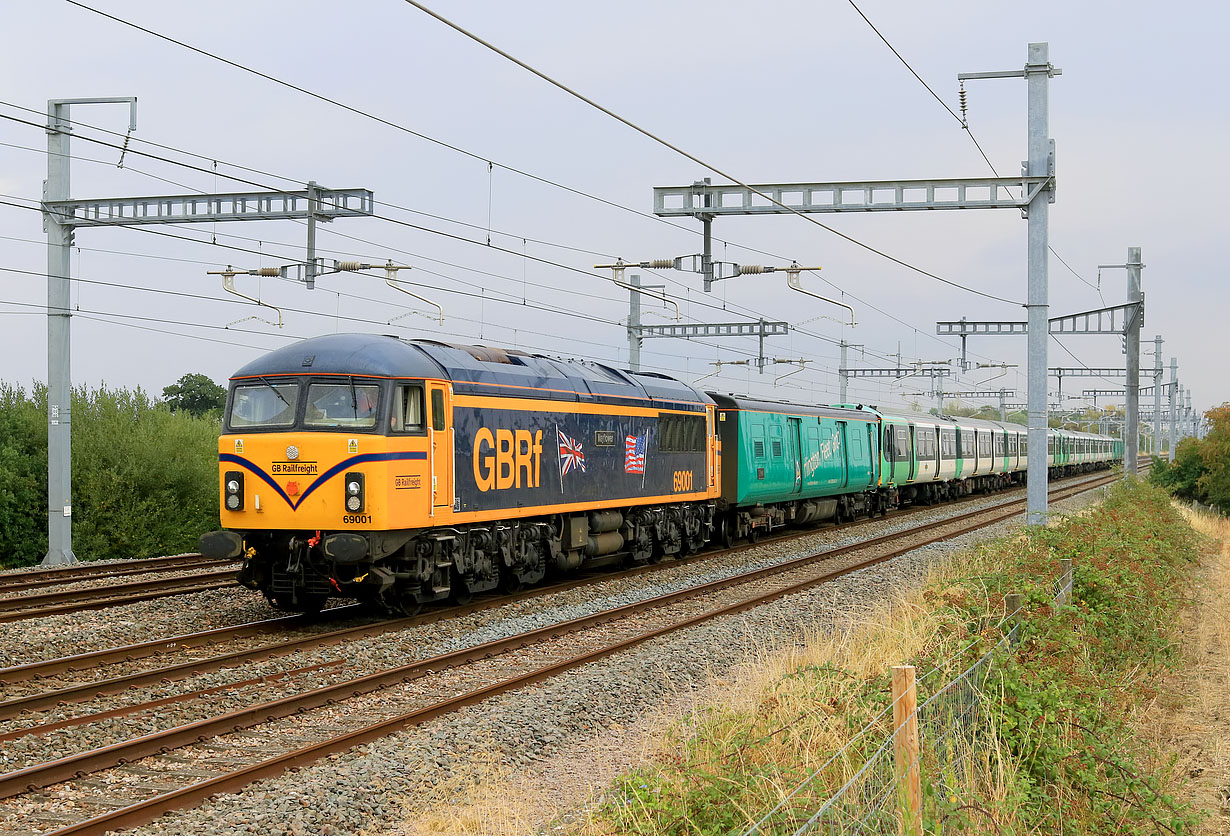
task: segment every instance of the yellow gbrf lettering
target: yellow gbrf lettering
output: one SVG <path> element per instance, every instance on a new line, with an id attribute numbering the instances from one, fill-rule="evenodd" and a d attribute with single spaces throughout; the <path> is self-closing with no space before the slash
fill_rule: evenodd
<path id="1" fill-rule="evenodd" d="M 482 428 L 475 435 L 473 458 L 475 482 L 480 491 L 501 490 L 526 487 L 535 488 L 540 485 L 543 430 L 538 431 Z"/>
<path id="2" fill-rule="evenodd" d="M 496 488 L 495 457 L 493 453 L 484 454 L 483 449 L 484 445 L 490 450 L 495 450 L 495 442 L 491 431 L 485 427 L 478 430 L 475 436 L 473 456 L 473 466 L 476 485 L 482 493 Z"/>
<path id="3" fill-rule="evenodd" d="M 539 430 L 534 433 L 533 448 L 533 487 L 538 487 L 540 484 L 540 466 L 542 447 L 542 439 L 543 431 Z"/>
<path id="4" fill-rule="evenodd" d="M 513 453 L 514 431 L 505 429 L 497 429 L 495 433 L 497 452 L 497 467 L 496 486 L 500 491 L 512 487 L 514 479 L 513 474 L 514 457 Z"/>
<path id="5" fill-rule="evenodd" d="M 533 472 L 533 467 L 531 459 L 533 442 L 531 433 L 526 430 L 516 430 L 514 436 L 514 468 L 515 472 L 514 479 L 514 487 L 521 488 L 523 484 L 522 474 L 524 471 L 524 486 L 529 487 L 534 487 Z"/>

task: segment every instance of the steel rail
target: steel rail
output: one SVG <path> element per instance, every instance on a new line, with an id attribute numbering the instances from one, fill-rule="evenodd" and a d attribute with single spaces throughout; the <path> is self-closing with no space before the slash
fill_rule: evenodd
<path id="1" fill-rule="evenodd" d="M 165 590 L 189 582 L 202 582 L 220 580 L 234 580 L 237 573 L 234 569 L 192 575 L 183 575 L 170 578 L 91 587 L 7 598 L 0 598 L 0 611 L 14 610 L 33 605 L 52 604 L 96 597 L 106 597 L 136 592 Z"/>
<path id="2" fill-rule="evenodd" d="M 51 567 L 29 567 L 24 571 L 7 573 L 0 576 L 0 590 L 8 584 L 29 577 L 56 577 L 65 578 L 76 576 L 87 578 L 110 574 L 107 570 L 120 569 L 126 571 L 132 569 L 145 569 L 156 570 L 160 566 L 167 566 L 171 569 L 179 568 L 186 561 L 201 561 L 209 559 L 198 553 L 162 556 L 150 558 L 138 558 L 106 563 L 88 561 L 67 566 Z"/>
<path id="3" fill-rule="evenodd" d="M 138 575 L 210 568 L 237 564 L 239 559 L 209 559 L 198 556 L 194 560 L 144 568 L 128 568 L 118 564 L 110 564 L 106 567 L 118 570 L 109 572 L 99 571 L 76 575 L 59 575 L 57 570 L 44 570 L 0 575 L 0 594 L 68 584 L 85 582 L 106 578 L 130 577 Z M 55 573 L 56 577 L 43 577 Z"/>
<path id="4" fill-rule="evenodd" d="M 102 598 L 54 606 L 49 606 L 37 609 L 0 613 L 0 623 L 5 623 L 112 607 L 192 593 L 231 588 L 235 582 L 214 582 L 206 584 L 189 585 L 164 591 L 135 594 L 114 598 Z"/>
<path id="5" fill-rule="evenodd" d="M 46 836 L 82 836 L 148 823 L 163 813 L 192 806 L 219 792 L 232 792 L 262 778 L 275 776 L 291 768 L 312 763 L 325 756 L 379 739 L 403 728 L 412 727 L 508 691 L 549 679 L 559 674 L 645 642 L 726 615 L 732 615 L 949 538 L 959 536 L 1016 516 L 1017 510 L 997 514 L 991 520 L 972 524 L 849 566 L 667 625 L 536 669 L 361 728 L 170 792 L 164 793 L 54 831 Z M 642 611 L 670 599 L 690 597 L 713 584 L 663 596 L 573 621 L 592 625 L 612 620 L 616 613 Z M 536 634 L 572 632 L 583 627 L 564 630 L 562 624 L 458 652 L 467 655 L 498 645 L 521 646 Z M 1095 483 L 1065 488 L 1056 494 L 1075 495 L 1115 481 L 1113 476 Z M 720 585 L 744 582 L 766 570 L 759 570 L 749 575 L 713 582 Z M 965 518 L 990 513 L 998 509 L 984 509 L 961 516 Z M 892 535 L 900 538 L 921 530 L 916 529 Z M 0 783 L 0 798 L 12 794 Z M 436 665 L 453 653 L 436 659 Z M 414 666 L 425 664 L 433 660 L 423 660 Z M 252 709 L 227 716 L 250 713 Z M 10 776 L 0 776 L 1 783 Z M 1023 500 L 1011 504 L 1025 505 Z"/>
<path id="6" fill-rule="evenodd" d="M 81 702 L 147 684 L 175 680 L 244 663 L 285 656 L 293 652 L 327 646 L 355 638 L 367 637 L 462 616 L 516 602 L 565 591 L 611 576 L 603 574 L 582 577 L 470 604 L 439 609 L 427 614 L 361 625 L 306 637 L 302 639 L 243 650 L 23 696 L 0 701 L 0 720 L 13 718 L 22 712 L 73 702 Z M 84 665 L 100 666 L 114 661 L 127 661 L 165 652 L 272 632 L 284 626 L 293 626 L 304 616 L 289 616 L 280 619 L 222 628 L 129 646 L 0 669 L 0 682 L 16 682 L 74 670 Z M 753 547 L 743 545 L 690 556 L 665 563 L 645 565 L 623 572 L 619 577 L 631 577 L 740 552 Z M 755 546 L 788 541 L 813 535 L 825 529 L 793 530 L 760 540 Z M 885 518 L 869 518 L 826 530 L 847 530 L 878 522 Z M 991 510 L 1018 501 L 1011 499 L 982 510 Z M 340 607 L 324 612 L 351 611 L 351 607 Z M 910 516 L 917 511 L 901 511 L 898 516 Z"/>
<path id="7" fill-rule="evenodd" d="M 696 597 L 750 583 L 840 555 L 924 535 L 922 542 L 912 542 L 871 558 L 680 622 L 542 670 L 562 671 L 637 643 L 716 617 L 747 609 L 893 558 L 922 547 L 983 528 L 1017 515 L 1019 510 L 1000 507 L 969 512 L 937 524 L 924 525 L 725 578 L 502 639 L 421 660 L 409 664 L 168 729 L 0 775 L 0 798 L 9 797 L 161 752 L 371 692 L 480 659 Z M 520 677 L 469 694 L 479 699 L 534 681 Z M 1074 494 L 1094 489 L 1117 478 L 1112 476 L 1103 481 L 1065 488 L 1056 494 Z M 927 532 L 991 513 L 991 518 L 927 537 Z M 1024 505 L 1024 499 L 1009 504 Z M 383 729 L 388 723 L 376 724 Z"/>
<path id="8" fill-rule="evenodd" d="M 0 623 L 71 613 L 80 611 L 105 608 L 178 595 L 234 587 L 236 570 L 181 577 L 176 578 L 117 585 L 64 592 L 0 599 Z"/>

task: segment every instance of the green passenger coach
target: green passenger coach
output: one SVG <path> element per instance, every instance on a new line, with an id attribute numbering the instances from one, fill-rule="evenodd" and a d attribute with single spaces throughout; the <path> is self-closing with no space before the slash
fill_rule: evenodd
<path id="1" fill-rule="evenodd" d="M 723 519 L 717 526 L 725 538 L 752 537 L 782 525 L 802 525 L 828 520 L 838 521 L 887 509 L 887 501 L 880 498 L 880 446 L 879 415 L 871 409 L 794 405 L 709 393 L 718 406 L 718 426 L 722 449 L 722 488 L 719 510 Z"/>

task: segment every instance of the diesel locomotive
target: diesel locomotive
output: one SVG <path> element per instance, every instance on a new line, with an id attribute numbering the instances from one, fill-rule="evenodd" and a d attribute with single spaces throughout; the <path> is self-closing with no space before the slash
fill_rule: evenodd
<path id="1" fill-rule="evenodd" d="M 755 539 L 774 528 L 870 515 L 910 502 L 930 502 L 1022 481 L 1027 452 L 1024 427 L 987 421 L 892 415 L 864 405 L 805 406 L 702 392 L 665 375 L 503 349 L 372 335 L 340 334 L 307 339 L 267 354 L 237 371 L 230 382 L 219 454 L 221 529 L 201 536 L 201 552 L 211 556 L 244 558 L 239 580 L 285 610 L 312 612 L 333 596 L 372 602 L 392 612 L 412 613 L 425 603 L 536 583 L 548 573 L 615 563 L 642 564 L 692 552 L 715 540 Z M 1062 473 L 1106 466 L 1123 451 L 1107 436 L 1052 431 L 1048 439 L 1051 468 Z"/>

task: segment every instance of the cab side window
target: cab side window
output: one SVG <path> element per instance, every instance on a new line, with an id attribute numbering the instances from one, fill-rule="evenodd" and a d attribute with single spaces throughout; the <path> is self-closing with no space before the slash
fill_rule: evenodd
<path id="1" fill-rule="evenodd" d="M 393 432 L 402 433 L 421 433 L 425 429 L 423 388 L 419 385 L 411 384 L 400 384 L 395 387 L 390 423 L 390 428 Z"/>
<path id="2" fill-rule="evenodd" d="M 438 389 L 433 389 L 431 393 L 432 427 L 433 431 L 443 431 L 446 427 L 446 422 L 444 398 L 444 394 L 442 390 Z"/>

